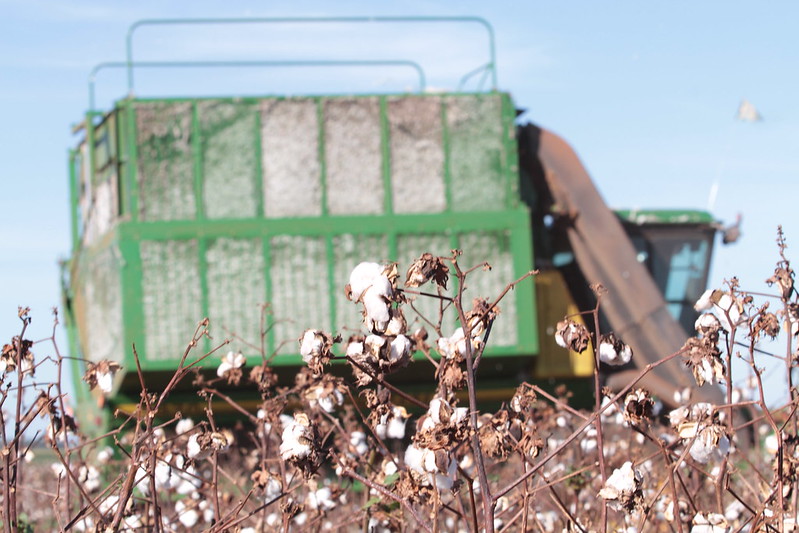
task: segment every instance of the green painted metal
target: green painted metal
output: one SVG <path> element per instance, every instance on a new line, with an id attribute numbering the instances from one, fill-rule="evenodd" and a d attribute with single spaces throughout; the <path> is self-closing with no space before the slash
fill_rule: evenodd
<path id="1" fill-rule="evenodd" d="M 713 225 L 717 222 L 710 212 L 699 210 L 659 209 L 622 209 L 614 211 L 620 219 L 625 222 L 642 225 L 651 224 L 692 224 Z"/>
<path id="2" fill-rule="evenodd" d="M 149 19 L 137 21 L 129 27 L 126 39 L 126 57 L 128 88 L 130 94 L 134 94 L 134 77 L 133 38 L 135 33 L 139 28 L 147 26 L 208 25 L 237 25 L 298 23 L 305 24 L 331 24 L 354 23 L 362 24 L 385 23 L 427 24 L 434 23 L 478 24 L 485 29 L 488 39 L 488 51 L 489 61 L 477 69 L 490 73 L 492 82 L 491 86 L 492 90 L 497 90 L 496 58 L 495 39 L 493 27 L 483 18 L 471 16 L 454 16 L 376 17 L 359 17 L 280 17 L 258 18 L 209 18 L 195 19 L 183 18 L 161 19 Z"/>
<path id="3" fill-rule="evenodd" d="M 78 247 L 80 230 L 79 227 L 79 181 L 79 172 L 76 166 L 78 165 L 79 151 L 73 149 L 68 152 L 68 170 L 70 198 L 70 208 L 72 251 L 73 255 L 77 251 Z"/>
<path id="4" fill-rule="evenodd" d="M 306 326 L 337 330 L 355 325 L 356 305 L 342 306 L 339 300 L 350 268 L 339 261 L 372 260 L 400 260 L 400 254 L 431 252 L 446 256 L 452 248 L 465 248 L 464 266 L 492 260 L 503 278 L 476 272 L 467 297 L 495 297 L 505 284 L 527 272 L 533 264 L 529 212 L 518 200 L 513 104 L 508 95 L 499 93 L 469 93 L 465 94 L 281 98 L 123 99 L 115 108 L 120 211 L 111 231 L 91 243 L 78 234 L 70 271 L 72 287 L 82 287 L 97 268 L 113 268 L 118 281 L 120 325 L 119 358 L 126 369 L 135 369 L 134 345 L 143 371 L 173 370 L 197 322 L 205 316 L 232 317 L 240 323 L 259 320 L 256 302 L 271 302 L 277 326 L 267 334 L 266 344 L 277 365 L 301 364 L 295 340 Z M 408 154 L 422 139 L 392 139 L 392 127 L 401 130 L 402 120 L 417 121 L 415 112 L 390 117 L 391 102 L 414 108 L 431 102 L 442 109 L 436 126 L 441 169 L 416 169 L 441 176 L 444 185 L 430 212 L 405 212 L 397 195 L 407 193 L 394 185 L 393 142 Z M 271 213 L 264 202 L 270 194 L 295 194 L 294 200 L 279 198 L 278 207 L 312 201 L 310 192 L 267 187 L 277 156 L 286 169 L 307 168 L 292 160 L 293 154 L 273 153 L 264 145 L 267 128 L 275 128 L 285 136 L 297 136 L 288 149 L 311 154 L 319 203 L 312 214 Z M 503 324 L 495 327 L 486 357 L 535 354 L 538 350 L 533 282 L 519 284 L 501 304 Z M 331 157 L 341 157 L 342 135 L 358 135 L 362 127 L 379 135 L 373 151 L 331 166 Z M 209 194 L 209 181 L 220 168 L 230 172 L 229 209 Z M 309 107 L 308 131 L 297 131 L 297 124 L 275 124 L 275 116 L 265 114 L 279 105 L 291 115 Z M 346 212 L 358 191 L 381 193 L 377 210 L 366 214 Z M 375 182 L 344 196 L 330 188 L 371 173 L 373 163 Z M 426 176 L 404 184 L 412 194 L 430 195 Z M 197 347 L 204 352 L 224 337 L 218 323 L 216 339 Z M 78 187 L 72 200 L 76 221 L 81 216 Z M 241 286 L 224 284 L 227 277 L 252 280 Z M 78 296 L 80 306 L 93 306 L 91 293 Z M 77 337 L 75 352 L 94 357 Z M 77 317 L 77 332 L 93 326 L 81 321 L 86 313 Z M 453 204 L 459 198 L 472 198 L 468 209 Z M 304 150 L 301 140 L 307 136 L 317 147 Z M 303 323 L 303 313 L 317 314 L 313 322 Z M 451 163 L 454 157 L 474 157 L 474 168 L 470 160 Z M 220 300 L 219 293 L 228 290 L 230 303 Z M 246 352 L 251 362 L 259 361 L 258 353 Z M 456 173 L 472 173 L 474 184 Z M 452 189 L 457 177 L 459 187 L 472 187 L 466 191 Z M 70 177 L 77 188 L 81 176 Z"/>

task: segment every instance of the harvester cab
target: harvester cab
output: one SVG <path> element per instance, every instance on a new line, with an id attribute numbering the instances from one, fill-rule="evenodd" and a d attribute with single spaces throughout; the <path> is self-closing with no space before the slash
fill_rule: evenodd
<path id="1" fill-rule="evenodd" d="M 589 284 L 600 283 L 608 290 L 601 308 L 609 326 L 633 346 L 640 366 L 678 350 L 694 320 L 692 304 L 705 287 L 715 231 L 711 215 L 696 211 L 610 211 L 571 148 L 559 137 L 531 125 L 518 125 L 512 97 L 496 89 L 493 29 L 478 18 L 352 18 L 340 19 L 268 19 L 139 21 L 130 28 L 126 61 L 100 64 L 90 77 L 90 110 L 85 114 L 82 137 L 70 155 L 73 252 L 65 267 L 64 302 L 80 413 L 98 428 L 106 424 L 112 409 L 132 410 L 141 393 L 137 365 L 152 388 L 166 382 L 181 360 L 198 322 L 208 316 L 214 341 L 204 336 L 196 347 L 199 355 L 225 338 L 254 365 L 266 355 L 287 379 L 301 363 L 296 338 L 308 327 L 334 332 L 359 331 L 361 318 L 355 307 L 340 296 L 352 268 L 361 261 L 398 261 L 402 267 L 426 251 L 447 257 L 452 249 L 463 249 L 463 264 L 492 263 L 492 272 L 476 274 L 469 283 L 470 296 L 496 297 L 508 283 L 539 267 L 537 280 L 520 283 L 504 301 L 480 367 L 482 392 L 503 400 L 520 378 L 580 378 L 593 373 L 593 354 L 566 354 L 552 339 L 553 326 L 566 315 L 590 308 Z M 489 90 L 426 92 L 424 72 L 415 62 L 391 60 L 301 61 L 297 65 L 394 65 L 419 72 L 419 91 L 384 94 L 221 97 L 137 97 L 133 81 L 136 69 L 198 67 L 202 62 L 135 62 L 132 45 L 134 30 L 147 25 L 270 24 L 286 22 L 476 24 L 489 35 L 489 60 L 463 79 L 482 74 L 492 82 Z M 84 388 L 82 358 L 89 361 L 112 360 L 122 366 L 111 393 L 101 403 Z M 95 110 L 94 77 L 102 69 L 125 68 L 130 92 L 106 111 Z M 662 372 L 650 384 L 661 397 L 688 384 L 683 374 Z M 203 409 L 192 391 L 178 388 L 171 398 L 172 407 L 185 413 Z M 438 303 L 419 300 L 408 324 L 423 324 L 422 315 L 436 315 Z M 286 66 L 286 61 L 231 62 L 236 67 Z M 262 311 L 268 302 L 270 328 L 262 328 Z M 418 382 L 418 368 L 397 377 Z M 207 359 L 210 373 L 220 354 Z"/>

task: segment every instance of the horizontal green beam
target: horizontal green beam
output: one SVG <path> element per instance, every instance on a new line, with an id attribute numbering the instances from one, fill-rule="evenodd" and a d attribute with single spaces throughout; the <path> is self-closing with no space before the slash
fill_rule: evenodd
<path id="1" fill-rule="evenodd" d="M 116 227 L 121 240 L 173 240 L 214 237 L 232 237 L 243 238 L 276 235 L 299 235 L 320 236 L 345 234 L 424 233 L 487 231 L 520 228 L 529 223 L 529 215 L 525 207 L 513 210 L 478 212 L 450 212 L 437 214 L 377 215 L 281 218 L 277 219 L 226 219 L 195 221 L 121 222 Z"/>
<path id="2" fill-rule="evenodd" d="M 620 209 L 615 211 L 616 214 L 622 221 L 641 225 L 654 224 L 714 224 L 716 221 L 710 212 L 699 210 L 661 209 Z"/>

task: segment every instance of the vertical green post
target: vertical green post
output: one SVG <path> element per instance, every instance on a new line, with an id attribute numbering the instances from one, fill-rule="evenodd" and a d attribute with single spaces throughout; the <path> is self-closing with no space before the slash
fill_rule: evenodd
<path id="1" fill-rule="evenodd" d="M 447 120 L 447 100 L 441 97 L 442 148 L 444 155 L 444 169 L 445 193 L 446 205 L 445 212 L 453 212 L 453 203 L 452 181 L 450 161 L 451 155 L 451 151 L 449 130 Z"/>
<path id="2" fill-rule="evenodd" d="M 262 141 L 261 137 L 262 123 L 260 109 L 256 104 L 255 108 L 256 112 L 254 123 L 253 142 L 253 148 L 255 156 L 255 174 L 254 193 L 256 196 L 256 217 L 261 218 L 265 217 L 263 182 L 263 164 Z"/>
<path id="3" fill-rule="evenodd" d="M 205 209 L 203 197 L 203 141 L 200 130 L 198 106 L 196 99 L 192 104 L 191 131 L 191 145 L 193 160 L 194 194 L 195 194 L 196 216 L 197 221 L 205 221 Z"/>
<path id="4" fill-rule="evenodd" d="M 141 349 L 146 346 L 146 338 L 142 281 L 142 266 L 140 246 L 141 239 L 137 233 L 126 231 L 129 225 L 120 226 L 119 240 L 119 249 L 121 257 L 122 319 L 123 324 L 125 353 L 124 365 L 129 369 L 136 369 L 136 364 L 133 352 L 133 345 L 137 347 L 139 354 L 143 353 Z M 144 354 L 144 361 L 152 359 L 153 354 Z"/>
<path id="5" fill-rule="evenodd" d="M 265 291 L 265 301 L 271 305 L 272 301 L 272 293 L 271 266 L 271 240 L 269 234 L 262 236 L 262 250 L 264 261 Z M 266 337 L 266 358 L 275 352 L 275 333 L 273 328 L 269 328 Z M 266 326 L 269 327 L 268 323 Z"/>
<path id="6" fill-rule="evenodd" d="M 125 136 L 125 144 L 120 151 L 122 152 L 121 159 L 124 166 L 122 174 L 124 176 L 123 183 L 123 187 L 126 191 L 128 204 L 127 208 L 132 221 L 138 221 L 140 217 L 139 208 L 138 163 L 138 154 L 136 118 L 136 112 L 134 102 L 130 97 L 123 102 L 124 112 L 125 121 L 124 128 L 127 132 Z"/>
<path id="7" fill-rule="evenodd" d="M 324 103 L 322 98 L 315 97 L 317 114 L 318 140 L 318 156 L 320 173 L 319 177 L 321 193 L 321 215 L 324 217 L 328 215 L 327 187 L 326 176 L 327 170 L 325 152 L 326 148 L 325 144 L 326 140 L 324 125 L 325 124 Z"/>
<path id="8" fill-rule="evenodd" d="M 73 149 L 69 151 L 68 157 L 69 165 L 68 171 L 69 179 L 70 201 L 72 252 L 73 257 L 75 256 L 79 246 L 79 219 L 80 215 L 79 206 L 79 172 L 75 169 L 79 152 Z"/>

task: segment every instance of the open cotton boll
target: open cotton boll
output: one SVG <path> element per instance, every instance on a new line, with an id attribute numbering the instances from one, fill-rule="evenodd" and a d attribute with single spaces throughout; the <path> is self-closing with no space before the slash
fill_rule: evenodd
<path id="1" fill-rule="evenodd" d="M 390 343 L 389 358 L 389 363 L 394 364 L 399 363 L 405 360 L 411 354 L 412 342 L 405 335 L 399 335 Z"/>
<path id="2" fill-rule="evenodd" d="M 320 354 L 325 344 L 324 338 L 319 330 L 310 329 L 305 331 L 302 337 L 300 348 L 300 352 L 306 364 L 313 356 Z"/>
<path id="3" fill-rule="evenodd" d="M 600 361 L 613 366 L 619 366 L 629 363 L 632 357 L 632 349 L 616 337 L 614 333 L 610 333 L 600 337 L 599 354 Z"/>
<path id="4" fill-rule="evenodd" d="M 366 312 L 367 321 L 372 323 L 372 329 L 381 332 L 385 331 L 390 320 L 390 314 L 389 303 L 383 295 L 370 289 L 363 295 L 363 302 Z"/>
<path id="5" fill-rule="evenodd" d="M 352 300 L 356 301 L 360 300 L 362 295 L 369 287 L 373 285 L 375 279 L 381 275 L 383 268 L 380 264 L 371 262 L 362 262 L 354 268 L 350 275 L 349 282 Z"/>

